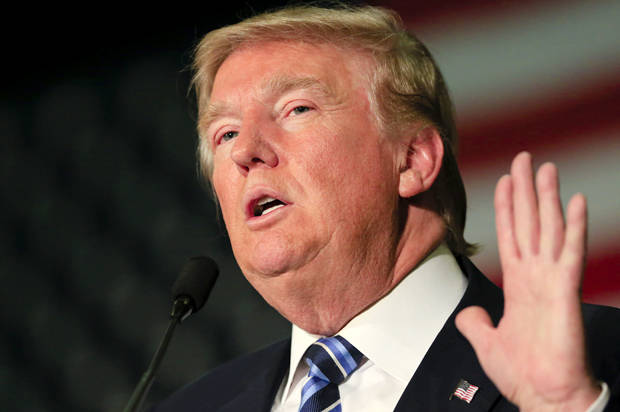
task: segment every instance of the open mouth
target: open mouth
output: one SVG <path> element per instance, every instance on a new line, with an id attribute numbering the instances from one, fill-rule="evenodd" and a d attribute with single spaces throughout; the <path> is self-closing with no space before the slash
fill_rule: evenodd
<path id="1" fill-rule="evenodd" d="M 281 207 L 286 206 L 286 204 L 278 199 L 270 197 L 263 197 L 258 200 L 254 205 L 252 209 L 252 215 L 255 217 L 262 216 L 268 214 Z"/>

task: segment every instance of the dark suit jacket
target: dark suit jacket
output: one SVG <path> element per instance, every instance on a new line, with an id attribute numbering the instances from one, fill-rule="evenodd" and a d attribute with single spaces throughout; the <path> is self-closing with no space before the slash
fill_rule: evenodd
<path id="1" fill-rule="evenodd" d="M 454 318 L 459 311 L 467 306 L 478 305 L 486 309 L 495 323 L 501 318 L 503 307 L 503 296 L 501 291 L 479 272 L 468 259 L 459 260 L 463 272 L 469 277 L 469 284 L 463 298 L 438 335 L 415 373 L 394 411 L 517 411 L 516 407 L 504 398 L 483 371 L 471 346 L 455 327 Z M 269 411 L 277 391 L 288 369 L 290 350 L 290 338 L 246 356 L 239 358 L 219 367 L 182 389 L 154 408 L 152 412 L 201 411 L 239 412 L 248 411 Z M 620 309 L 585 304 L 583 308 L 590 361 L 595 377 L 609 384 L 612 395 L 606 411 L 620 411 Z M 480 388 L 470 404 L 450 396 L 461 377 Z"/>

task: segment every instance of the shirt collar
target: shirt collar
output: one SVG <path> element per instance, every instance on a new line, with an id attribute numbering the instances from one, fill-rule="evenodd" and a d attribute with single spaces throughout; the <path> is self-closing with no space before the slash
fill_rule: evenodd
<path id="1" fill-rule="evenodd" d="M 359 350 L 374 364 L 406 384 L 412 377 L 435 338 L 462 297 L 467 286 L 467 280 L 447 246 L 443 243 L 429 255 L 415 268 L 391 291 L 376 303 L 350 321 L 339 333 Z M 306 349 L 321 336 L 308 333 L 293 324 L 289 371 L 282 399 L 286 399 L 292 385 L 305 375 L 306 368 L 299 366 Z"/>

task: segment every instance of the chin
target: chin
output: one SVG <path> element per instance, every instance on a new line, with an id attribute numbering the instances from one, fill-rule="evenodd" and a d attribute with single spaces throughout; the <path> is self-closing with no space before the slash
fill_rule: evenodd
<path id="1" fill-rule="evenodd" d="M 294 269 L 297 265 L 296 263 L 299 259 L 299 253 L 296 253 L 296 248 L 288 242 L 261 242 L 253 247 L 249 252 L 243 266 L 248 269 L 249 272 L 261 277 L 275 277 Z"/>

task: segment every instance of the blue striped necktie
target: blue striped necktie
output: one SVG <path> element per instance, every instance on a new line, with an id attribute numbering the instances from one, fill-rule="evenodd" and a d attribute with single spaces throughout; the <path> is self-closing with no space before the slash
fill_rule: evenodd
<path id="1" fill-rule="evenodd" d="M 341 412 L 340 397 L 338 386 L 353 372 L 358 368 L 363 357 L 361 353 L 341 336 L 336 336 L 319 339 L 306 350 L 304 357 L 310 369 L 308 374 L 309 378 L 303 387 L 299 412 Z"/>

